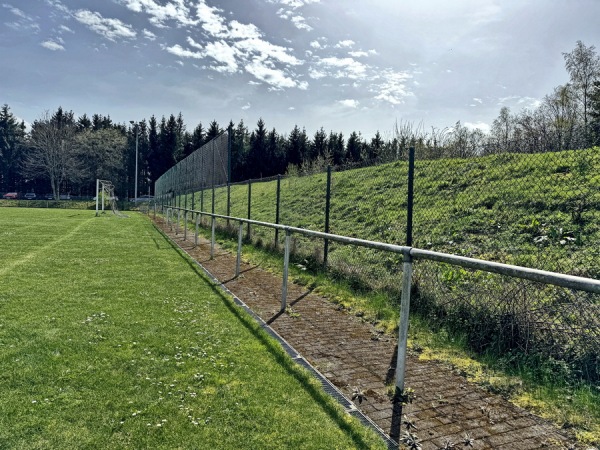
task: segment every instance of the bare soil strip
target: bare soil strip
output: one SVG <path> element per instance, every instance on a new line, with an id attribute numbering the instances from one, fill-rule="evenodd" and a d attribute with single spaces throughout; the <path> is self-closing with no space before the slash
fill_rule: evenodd
<path id="1" fill-rule="evenodd" d="M 201 238 L 195 247 L 192 237 L 184 241 L 182 233 L 176 234 L 161 219 L 157 219 L 157 226 L 177 244 L 219 280 L 298 351 L 307 360 L 322 373 L 350 399 L 354 396 L 356 406 L 396 441 L 406 438 L 409 431 L 423 450 L 458 448 L 513 450 L 544 449 L 573 449 L 584 448 L 553 425 L 468 381 L 448 367 L 438 362 L 419 360 L 417 355 L 410 355 L 407 363 L 406 386 L 414 390 L 413 402 L 403 405 L 391 401 L 389 393 L 395 377 L 396 340 L 379 333 L 369 323 L 342 310 L 336 305 L 323 298 L 308 292 L 304 287 L 293 284 L 288 285 L 288 304 L 292 311 L 280 313 L 281 295 L 281 279 L 257 266 L 242 264 L 240 277 L 235 278 L 236 256 L 216 247 L 214 259 L 210 259 L 210 243 Z"/>

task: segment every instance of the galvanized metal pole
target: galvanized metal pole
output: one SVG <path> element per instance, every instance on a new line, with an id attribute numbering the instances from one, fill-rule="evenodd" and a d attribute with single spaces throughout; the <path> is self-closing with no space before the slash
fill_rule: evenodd
<path id="1" fill-rule="evenodd" d="M 214 257 L 215 237 L 215 224 L 216 220 L 214 216 L 212 216 L 211 231 L 211 244 L 210 259 L 213 259 Z"/>
<path id="2" fill-rule="evenodd" d="M 181 209 L 178 209 L 177 212 L 177 221 L 176 225 L 175 234 L 177 235 L 179 231 L 179 228 L 181 220 Z"/>
<path id="3" fill-rule="evenodd" d="M 285 242 L 284 253 L 284 262 L 283 275 L 282 290 L 281 307 L 281 311 L 285 311 L 286 307 L 287 299 L 288 271 L 289 271 L 290 244 L 291 233 L 289 230 L 286 230 Z"/>
<path id="4" fill-rule="evenodd" d="M 404 392 L 405 373 L 406 363 L 409 320 L 410 301 L 412 277 L 412 257 L 407 253 L 404 254 L 402 284 L 400 318 L 397 357 L 396 376 L 396 384 L 397 392 L 401 393 Z"/>
<path id="5" fill-rule="evenodd" d="M 235 277 L 239 277 L 240 273 L 241 261 L 242 246 L 243 236 L 243 222 L 241 221 L 239 222 L 238 237 L 237 259 L 236 262 L 236 272 Z"/>
<path id="6" fill-rule="evenodd" d="M 199 224 L 199 219 L 200 221 L 201 214 L 197 213 L 195 223 L 195 242 L 194 240 L 196 247 L 198 244 Z"/>
<path id="7" fill-rule="evenodd" d="M 188 210 L 186 209 L 184 213 L 184 241 L 187 240 L 187 232 L 188 214 Z M 187 199 L 187 194 L 186 197 Z M 186 202 L 187 204 L 187 201 Z"/>
<path id="8" fill-rule="evenodd" d="M 227 189 L 227 211 L 226 215 L 229 217 L 231 214 L 231 187 L 229 182 L 228 180 Z M 229 232 L 229 230 L 230 222 L 228 218 L 227 220 L 227 224 L 226 225 Z"/>
<path id="9" fill-rule="evenodd" d="M 200 211 L 203 212 L 204 212 L 204 188 L 202 188 L 201 191 L 200 207 Z"/>
<path id="10" fill-rule="evenodd" d="M 247 204 L 248 208 L 247 209 L 247 216 L 248 220 L 251 220 L 251 192 L 252 182 L 248 180 L 248 200 Z M 251 237 L 251 226 L 249 222 L 247 225 L 247 238 L 250 239 Z"/>

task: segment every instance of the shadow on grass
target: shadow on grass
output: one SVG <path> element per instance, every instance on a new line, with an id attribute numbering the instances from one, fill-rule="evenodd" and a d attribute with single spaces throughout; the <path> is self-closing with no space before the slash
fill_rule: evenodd
<path id="1" fill-rule="evenodd" d="M 369 442 L 365 440 L 358 429 L 358 421 L 354 427 L 348 421 L 349 416 L 328 394 L 323 391 L 314 378 L 307 370 L 296 364 L 275 339 L 268 335 L 259 322 L 241 307 L 235 304 L 231 298 L 223 290 L 219 281 L 212 278 L 204 271 L 203 267 L 167 236 L 155 223 L 155 228 L 169 244 L 201 279 L 207 281 L 213 291 L 222 299 L 224 304 L 240 322 L 268 351 L 279 365 L 297 380 L 303 388 L 332 420 L 349 436 L 358 448 L 369 448 Z M 295 302 L 301 300 L 305 295 L 295 300 Z"/>

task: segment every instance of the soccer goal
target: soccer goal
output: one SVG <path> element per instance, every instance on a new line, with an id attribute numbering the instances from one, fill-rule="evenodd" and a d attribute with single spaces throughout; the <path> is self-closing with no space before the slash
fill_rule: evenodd
<path id="1" fill-rule="evenodd" d="M 96 188 L 96 192 L 97 194 L 95 198 L 96 204 L 96 217 L 101 213 L 105 214 L 105 205 L 109 206 L 114 214 L 123 217 L 128 217 L 120 212 L 118 208 L 117 202 L 117 198 L 115 194 L 114 186 L 111 181 L 97 179 Z"/>

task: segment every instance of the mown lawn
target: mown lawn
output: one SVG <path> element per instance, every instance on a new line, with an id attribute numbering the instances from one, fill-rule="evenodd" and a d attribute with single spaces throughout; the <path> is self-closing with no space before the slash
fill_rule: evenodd
<path id="1" fill-rule="evenodd" d="M 345 414 L 256 324 L 222 294 L 139 213 L 121 219 L 111 214 L 95 218 L 92 211 L 6 208 L 0 209 L 0 448 L 316 448 L 385 448 L 375 435 Z"/>

